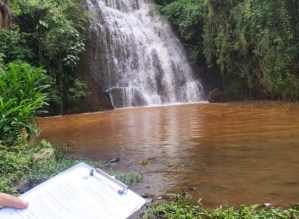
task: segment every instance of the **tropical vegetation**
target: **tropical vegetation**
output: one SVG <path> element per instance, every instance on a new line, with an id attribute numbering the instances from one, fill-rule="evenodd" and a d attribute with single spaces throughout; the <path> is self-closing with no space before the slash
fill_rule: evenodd
<path id="1" fill-rule="evenodd" d="M 33 68 L 27 64 L 17 64 L 9 63 L 9 71 L 0 74 L 0 116 L 1 114 L 0 123 L 0 139 L 8 144 L 13 144 L 14 140 L 22 133 L 25 131 L 29 138 L 33 134 L 38 134 L 38 128 L 35 124 L 36 115 L 43 112 L 42 107 L 46 105 L 47 97 L 43 91 L 50 87 L 46 83 L 48 76 L 44 75 L 41 68 Z"/>
<path id="2" fill-rule="evenodd" d="M 85 26 L 87 16 L 83 0 L 52 0 L 48 1 L 42 0 L 11 0 L 8 2 L 10 9 L 10 17 L 11 21 L 9 27 L 2 30 L 0 37 L 0 58 L 2 67 L 12 62 L 22 63 L 26 63 L 33 68 L 38 68 L 42 66 L 44 75 L 47 76 L 47 83 L 50 87 L 47 89 L 49 106 L 46 109 L 53 114 L 58 114 L 69 113 L 76 107 L 77 101 L 85 95 L 87 86 L 85 80 L 75 70 L 81 55 L 85 48 L 84 42 Z"/>
<path id="3" fill-rule="evenodd" d="M 299 0 L 279 0 L 275 1 L 271 0 L 154 0 L 158 5 L 158 10 L 168 19 L 173 23 L 183 42 L 189 51 L 190 62 L 197 63 L 204 61 L 211 71 L 219 71 L 223 90 L 227 100 L 250 99 L 262 99 L 299 100 L 299 14 L 298 10 L 299 4 Z"/>
<path id="4" fill-rule="evenodd" d="M 86 162 L 93 166 L 101 166 L 106 164 L 93 162 L 87 159 L 65 156 L 65 151 L 54 147 L 48 142 L 30 143 L 39 131 L 36 125 L 36 116 L 49 111 L 53 113 L 70 113 L 86 92 L 86 83 L 76 70 L 81 55 L 84 50 L 85 23 L 88 15 L 85 11 L 83 0 L 9 0 L 10 14 L 6 5 L 0 13 L 5 13 L 6 29 L 2 30 L 0 37 L 0 191 L 16 195 L 22 193 L 62 171 L 82 161 Z M 226 100 L 250 98 L 265 98 L 291 100 L 299 100 L 299 75 L 298 71 L 299 45 L 299 34 L 298 29 L 299 19 L 299 0 L 155 0 L 159 12 L 172 22 L 189 52 L 189 59 L 194 65 L 204 61 L 212 71 L 219 71 Z M 149 218 L 205 218 L 209 219 L 240 218 L 299 218 L 298 209 L 264 208 L 259 205 L 245 206 L 235 209 L 227 206 L 209 210 L 197 204 L 187 202 L 185 195 L 179 195 L 169 202 L 152 206 L 147 211 L 137 214 L 138 217 Z M 133 184 L 142 180 L 142 175 L 110 173 L 127 184 Z M 49 156 L 39 157 L 41 151 L 47 152 Z M 6 1 L 0 0 L 1 5 Z"/>

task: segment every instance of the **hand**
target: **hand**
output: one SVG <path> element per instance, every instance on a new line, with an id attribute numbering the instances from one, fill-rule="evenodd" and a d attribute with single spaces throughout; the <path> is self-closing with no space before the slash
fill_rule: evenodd
<path id="1" fill-rule="evenodd" d="M 27 208 L 29 203 L 22 200 L 18 198 L 4 193 L 0 193 L 0 209 L 6 207 L 11 207 L 19 209 Z"/>

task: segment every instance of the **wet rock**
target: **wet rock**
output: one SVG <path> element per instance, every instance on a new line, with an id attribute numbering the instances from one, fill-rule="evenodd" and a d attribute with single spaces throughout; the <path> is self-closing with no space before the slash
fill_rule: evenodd
<path id="1" fill-rule="evenodd" d="M 215 88 L 215 89 L 209 92 L 209 96 L 208 100 L 210 103 L 223 102 L 224 102 L 224 98 L 222 94 L 222 93 L 219 88 Z"/>
<path id="2" fill-rule="evenodd" d="M 147 101 L 145 97 L 140 90 L 137 89 L 137 87 L 131 87 L 127 84 L 124 84 L 122 88 L 113 88 L 109 89 L 109 92 L 112 98 L 113 104 L 114 107 L 117 108 L 129 107 L 133 106 L 134 107 L 141 106 L 145 106 L 147 105 Z"/>
<path id="3" fill-rule="evenodd" d="M 112 158 L 108 160 L 108 162 L 113 163 L 119 162 L 120 160 L 120 158 Z"/>

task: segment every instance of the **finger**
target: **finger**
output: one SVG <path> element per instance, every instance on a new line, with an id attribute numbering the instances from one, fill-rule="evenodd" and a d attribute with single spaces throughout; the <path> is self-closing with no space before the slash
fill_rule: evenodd
<path id="1" fill-rule="evenodd" d="M 11 207 L 20 209 L 25 208 L 27 208 L 29 204 L 29 203 L 22 200 L 18 198 L 7 194 L 1 193 L 0 194 L 0 205 L 3 205 L 5 207 Z"/>

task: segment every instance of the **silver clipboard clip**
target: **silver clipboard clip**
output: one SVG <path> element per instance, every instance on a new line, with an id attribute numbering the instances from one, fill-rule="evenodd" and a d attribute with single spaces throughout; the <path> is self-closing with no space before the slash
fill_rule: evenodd
<path id="1" fill-rule="evenodd" d="M 112 177 L 103 171 L 97 168 L 95 168 L 95 170 L 93 169 L 91 170 L 89 175 L 91 176 L 95 176 L 93 177 L 98 178 L 94 173 L 94 171 L 107 179 L 111 181 L 121 187 L 123 189 L 119 189 L 117 192 L 122 195 L 127 193 L 128 189 L 128 186 L 124 184 L 116 179 Z"/>

